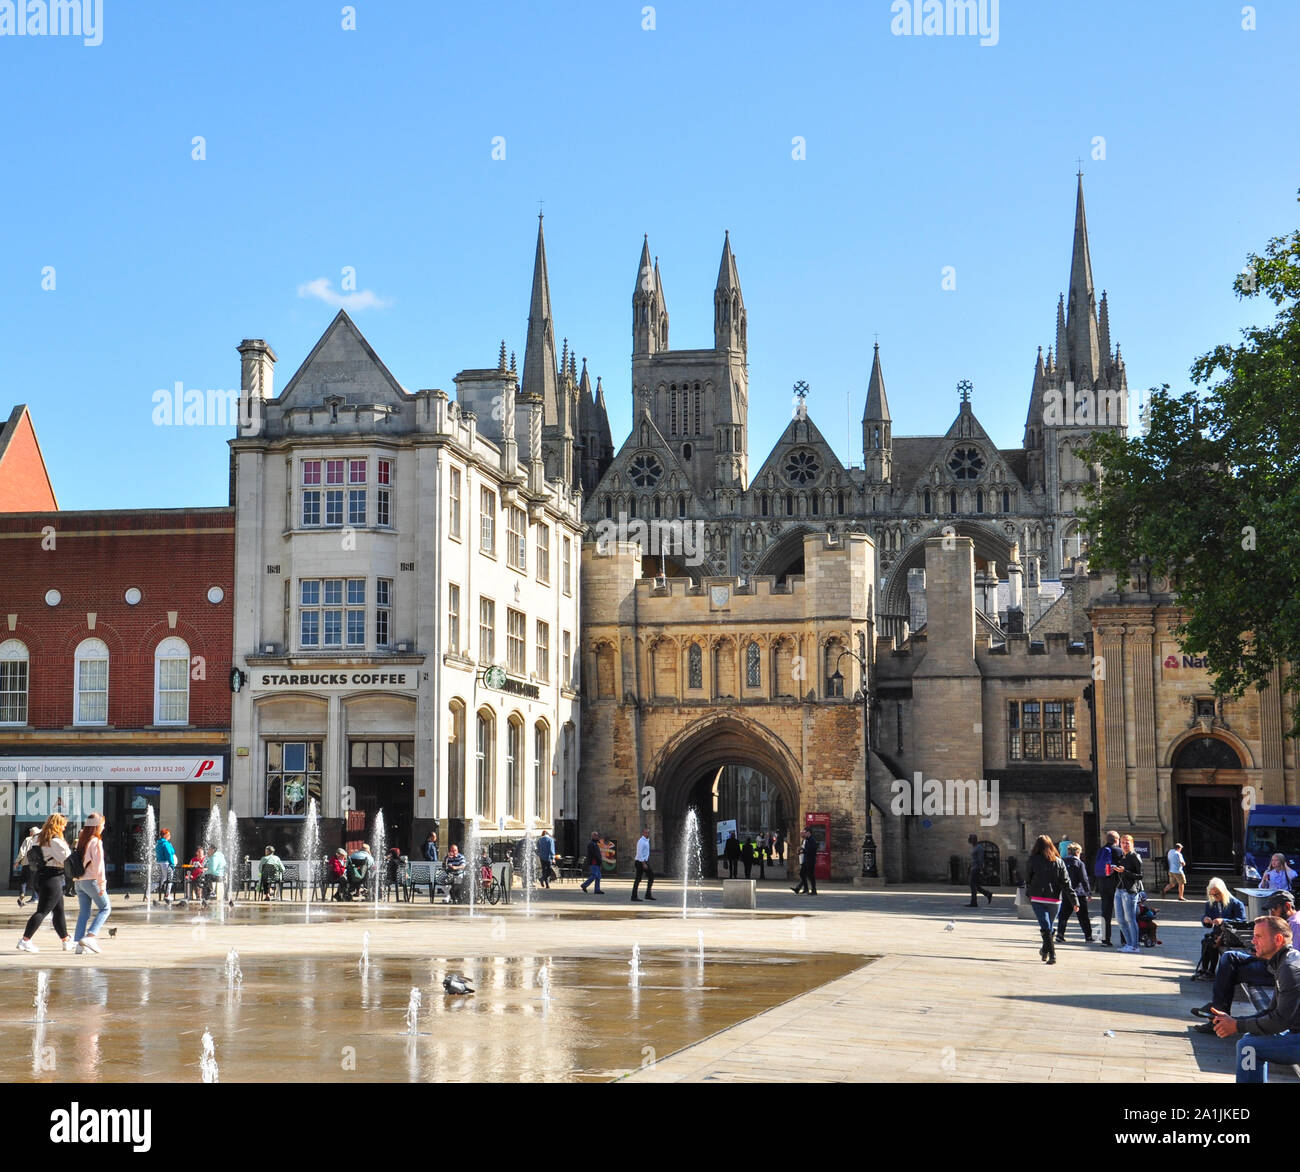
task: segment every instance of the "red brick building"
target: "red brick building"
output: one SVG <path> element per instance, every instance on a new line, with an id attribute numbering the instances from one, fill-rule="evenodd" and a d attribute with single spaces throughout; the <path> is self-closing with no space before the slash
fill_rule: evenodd
<path id="1" fill-rule="evenodd" d="M 80 794 L 104 808 L 109 827 L 106 837 L 113 887 L 123 885 L 122 863 L 137 861 L 146 804 L 153 804 L 160 825 L 172 827 L 177 852 L 193 850 L 209 809 L 229 775 L 234 519 L 230 508 L 0 513 L 0 783 L 8 783 L 6 802 L 0 804 L 0 849 L 16 854 L 15 838 L 47 813 L 38 802 L 64 799 L 75 823 Z M 52 782 L 103 783 L 102 791 L 70 788 L 66 796 L 48 786 Z"/>
<path id="2" fill-rule="evenodd" d="M 0 425 L 0 513 L 32 510 L 51 511 L 59 508 L 27 407 L 20 405 L 15 407 L 7 420 Z"/>

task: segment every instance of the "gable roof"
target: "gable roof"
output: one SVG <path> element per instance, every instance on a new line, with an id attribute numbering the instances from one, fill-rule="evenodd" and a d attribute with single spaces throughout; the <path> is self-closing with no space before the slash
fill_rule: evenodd
<path id="1" fill-rule="evenodd" d="M 14 408 L 6 421 L 0 425 L 0 512 L 29 512 L 58 510 L 58 506 L 52 484 L 27 406 L 21 403 Z"/>
<path id="2" fill-rule="evenodd" d="M 935 461 L 945 454 L 950 445 L 965 443 L 979 446 L 988 454 L 997 458 L 1006 468 L 1008 475 L 1021 492 L 1027 491 L 1024 479 L 1026 456 L 1022 450 L 1013 449 L 1007 452 L 997 447 L 972 411 L 960 410 L 944 436 L 894 438 L 894 486 L 907 494 L 930 486 L 921 482 Z M 960 434 L 963 417 L 969 418 L 971 424 L 968 435 Z M 900 457 L 900 448 L 905 451 Z M 988 487 L 982 482 L 980 487 Z"/>
<path id="3" fill-rule="evenodd" d="M 770 471 L 775 474 L 783 487 L 789 487 L 783 475 L 782 462 L 785 455 L 792 449 L 810 447 L 817 451 L 822 461 L 818 479 L 831 471 L 839 473 L 841 486 L 848 481 L 843 464 L 815 424 L 810 414 L 805 413 L 792 419 L 756 473 L 750 479 L 750 489 L 761 486 L 759 482 Z"/>
<path id="4" fill-rule="evenodd" d="M 345 311 L 341 309 L 275 402 L 282 406 L 291 406 L 296 398 L 322 403 L 326 394 L 340 394 L 347 403 L 361 405 L 379 402 L 402 402 L 411 398 L 385 365 Z"/>
<path id="5" fill-rule="evenodd" d="M 592 517 L 596 516 L 598 495 L 605 492 L 648 493 L 664 492 L 687 493 L 692 501 L 692 514 L 701 511 L 712 514 L 712 505 L 697 492 L 688 471 L 652 419 L 648 411 L 643 411 L 640 417 L 634 420 L 631 430 L 588 499 L 587 510 Z M 626 471 L 633 454 L 638 451 L 653 451 L 665 465 L 665 475 L 653 488 L 639 489 L 629 482 Z M 680 479 L 677 488 L 669 488 L 667 482 L 674 474 Z M 646 442 L 641 442 L 641 427 L 646 426 Z M 616 476 L 621 483 L 615 488 L 613 482 Z"/>

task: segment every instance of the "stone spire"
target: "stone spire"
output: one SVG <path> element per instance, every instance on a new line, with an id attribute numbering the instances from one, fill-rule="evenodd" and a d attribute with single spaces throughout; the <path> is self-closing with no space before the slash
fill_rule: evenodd
<path id="1" fill-rule="evenodd" d="M 864 467 L 868 481 L 876 483 L 888 483 L 892 477 L 892 424 L 886 395 L 878 342 L 874 350 L 866 403 L 862 422 Z"/>
<path id="2" fill-rule="evenodd" d="M 544 423 L 554 425 L 559 421 L 559 383 L 542 218 L 540 213 L 521 388 L 524 394 L 541 396 Z"/>
<path id="3" fill-rule="evenodd" d="M 661 300 L 661 284 L 651 259 L 647 234 L 643 241 L 643 246 L 638 264 L 633 296 L 633 355 L 656 353 L 659 349 L 659 325 L 662 305 Z"/>
<path id="4" fill-rule="evenodd" d="M 658 331 L 657 348 L 663 352 L 669 349 L 668 339 L 669 319 L 666 304 L 666 300 L 657 256 L 655 256 L 653 272 L 654 284 L 658 301 L 658 318 L 657 327 Z"/>
<path id="5" fill-rule="evenodd" d="M 1111 347 L 1107 293 L 1104 289 L 1099 308 L 1099 344 L 1104 372 L 1108 372 L 1113 363 L 1113 352 Z"/>
<path id="6" fill-rule="evenodd" d="M 891 417 L 886 396 L 878 344 L 876 343 L 874 349 L 873 362 L 869 380 L 868 393 L 864 411 L 863 420 L 882 421 L 890 421 Z"/>
<path id="7" fill-rule="evenodd" d="M 498 365 L 498 369 L 503 371 L 507 370 L 507 354 L 506 341 L 502 339 L 500 346 Z"/>
<path id="8" fill-rule="evenodd" d="M 1066 331 L 1069 358 L 1068 371 L 1077 386 L 1091 389 L 1103 373 L 1095 291 L 1091 266 L 1081 171 L 1078 180 Z"/>
<path id="9" fill-rule="evenodd" d="M 728 230 L 724 237 L 724 244 L 715 291 L 715 349 L 733 349 L 743 351 L 747 349 L 746 330 L 746 314 L 735 259 L 731 249 Z"/>
<path id="10" fill-rule="evenodd" d="M 1047 369 L 1044 364 L 1043 351 L 1039 346 L 1031 390 L 1031 399 L 1025 425 L 1023 443 L 1028 455 L 1028 480 L 1031 485 L 1043 482 L 1043 433 L 1045 404 L 1044 393 L 1047 381 Z"/>
<path id="11" fill-rule="evenodd" d="M 1049 356 L 1054 374 L 1058 367 L 1063 371 L 1063 380 L 1070 377 L 1064 294 L 1059 296 L 1056 323 L 1056 336 L 1054 350 L 1049 350 Z"/>

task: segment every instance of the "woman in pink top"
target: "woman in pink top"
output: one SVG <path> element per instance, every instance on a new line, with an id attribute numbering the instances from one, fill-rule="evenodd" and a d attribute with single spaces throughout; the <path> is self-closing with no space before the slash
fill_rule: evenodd
<path id="1" fill-rule="evenodd" d="M 97 954 L 102 952 L 96 937 L 112 910 L 106 892 L 106 876 L 102 840 L 105 824 L 103 816 L 93 811 L 88 817 L 78 839 L 76 851 L 83 859 L 84 875 L 76 882 L 79 910 L 74 936 L 77 954 L 89 951 Z M 92 903 L 98 909 L 94 919 L 90 919 Z"/>

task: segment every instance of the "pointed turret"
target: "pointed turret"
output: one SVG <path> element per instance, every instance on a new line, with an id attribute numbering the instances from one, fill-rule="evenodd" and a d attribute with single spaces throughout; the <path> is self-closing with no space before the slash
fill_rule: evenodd
<path id="1" fill-rule="evenodd" d="M 659 344 L 661 309 L 661 284 L 651 257 L 646 234 L 638 265 L 633 297 L 633 355 L 656 353 L 660 348 Z"/>
<path id="2" fill-rule="evenodd" d="M 1081 172 L 1078 176 L 1076 208 L 1067 315 L 1067 338 L 1069 349 L 1069 375 L 1078 386 L 1091 389 L 1102 375 L 1101 357 L 1103 353 L 1100 343 L 1095 291 L 1091 266 Z"/>
<path id="3" fill-rule="evenodd" d="M 880 483 L 888 482 L 892 475 L 892 423 L 886 394 L 878 343 L 876 343 L 862 423 L 864 466 L 869 481 Z"/>
<path id="4" fill-rule="evenodd" d="M 662 351 L 669 350 L 669 318 L 666 306 L 666 299 L 657 255 L 654 259 L 654 284 L 657 296 L 658 309 L 657 332 L 657 350 Z"/>
<path id="5" fill-rule="evenodd" d="M 543 399 L 543 423 L 554 426 L 559 420 L 559 384 L 542 218 L 540 213 L 521 388 L 525 395 L 538 395 Z"/>
<path id="6" fill-rule="evenodd" d="M 600 435 L 602 459 L 606 466 L 613 456 L 612 434 L 610 429 L 607 408 L 601 379 L 598 375 L 595 396 L 598 426 Z"/>
<path id="7" fill-rule="evenodd" d="M 728 230 L 724 237 L 724 245 L 715 292 L 715 350 L 725 349 L 746 350 L 746 314 L 735 259 L 731 249 Z"/>
<path id="8" fill-rule="evenodd" d="M 1053 373 L 1061 372 L 1063 376 L 1061 382 L 1070 377 L 1069 368 L 1069 355 L 1066 326 L 1065 300 L 1063 293 L 1058 300 L 1056 323 L 1056 334 L 1054 350 L 1049 351 Z"/>
<path id="9" fill-rule="evenodd" d="M 1043 435 L 1045 400 L 1044 395 L 1048 377 L 1048 369 L 1044 362 L 1041 345 L 1038 350 L 1031 390 L 1031 398 L 1024 431 L 1024 446 L 1028 455 L 1028 480 L 1030 484 L 1041 483 L 1043 479 Z"/>
<path id="10" fill-rule="evenodd" d="M 1108 375 L 1114 361 L 1110 338 L 1109 317 L 1107 293 L 1104 289 L 1099 308 L 1099 345 L 1101 357 L 1103 375 Z M 1108 386 L 1111 381 L 1107 376 L 1104 380 Z"/>

